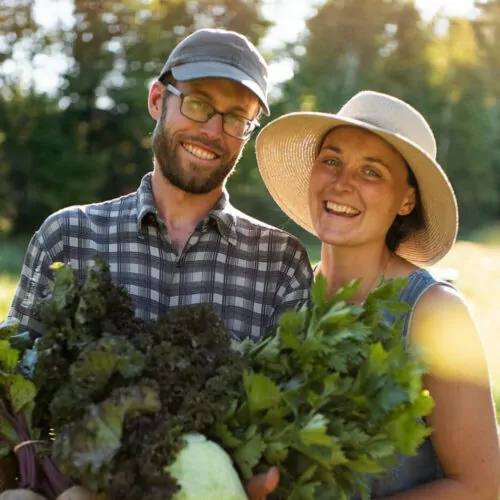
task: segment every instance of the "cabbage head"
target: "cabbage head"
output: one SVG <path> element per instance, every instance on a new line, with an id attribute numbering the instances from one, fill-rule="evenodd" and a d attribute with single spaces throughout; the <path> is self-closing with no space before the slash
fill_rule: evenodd
<path id="1" fill-rule="evenodd" d="M 247 500 L 246 494 L 231 459 L 221 446 L 200 434 L 185 434 L 184 438 L 187 444 L 177 455 L 175 462 L 166 469 L 177 481 L 182 489 L 173 496 L 174 500 Z"/>

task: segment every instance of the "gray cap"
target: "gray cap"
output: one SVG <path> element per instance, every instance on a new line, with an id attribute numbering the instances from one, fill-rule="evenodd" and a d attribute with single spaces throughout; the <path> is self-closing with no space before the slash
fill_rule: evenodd
<path id="1" fill-rule="evenodd" d="M 175 80 L 182 81 L 214 77 L 231 79 L 242 84 L 251 90 L 259 99 L 266 115 L 270 114 L 267 101 L 268 81 L 268 75 L 267 64 L 255 46 L 244 36 L 238 33 L 221 29 L 199 29 L 181 41 L 170 54 L 160 74 L 160 80 L 166 73 L 171 72 Z"/>

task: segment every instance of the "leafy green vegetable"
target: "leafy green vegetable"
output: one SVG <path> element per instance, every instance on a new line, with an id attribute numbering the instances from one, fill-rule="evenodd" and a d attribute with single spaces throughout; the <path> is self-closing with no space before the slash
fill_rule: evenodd
<path id="1" fill-rule="evenodd" d="M 233 406 L 224 421 L 215 426 L 217 438 L 231 454 L 245 479 L 276 464 L 280 469 L 281 477 L 277 498 L 302 500 L 328 498 L 347 499 L 358 490 L 364 499 L 369 498 L 369 483 L 366 474 L 383 474 L 394 462 L 396 453 L 412 454 L 431 431 L 422 424 L 421 418 L 429 413 L 433 404 L 429 395 L 422 387 L 422 376 L 425 370 L 412 351 L 405 349 L 400 338 L 401 322 L 390 323 L 388 314 L 398 316 L 408 307 L 399 302 L 399 291 L 407 281 L 402 279 L 385 282 L 369 296 L 363 307 L 347 303 L 359 284 L 358 280 L 343 288 L 330 300 L 326 294 L 326 280 L 320 276 L 312 287 L 312 306 L 283 314 L 277 330 L 256 344 L 245 342 L 239 347 L 252 366 L 244 375 L 245 398 Z"/>
<path id="2" fill-rule="evenodd" d="M 31 349 L 33 342 L 28 332 L 18 333 L 20 322 L 12 317 L 0 323 L 0 379 L 0 457 L 4 457 L 11 453 L 15 453 L 18 460 L 19 478 L 19 486 L 52 495 L 67 488 L 71 484 L 56 468 L 50 458 L 39 456 L 34 444 L 40 444 L 40 432 L 33 424 L 33 411 L 35 402 L 36 390 L 34 383 L 22 374 L 28 363 L 26 356 L 33 352 Z"/>
<path id="3" fill-rule="evenodd" d="M 87 345 L 82 349 L 75 360 L 70 366 L 68 372 L 68 380 L 54 393 L 50 408 L 52 415 L 52 424 L 57 426 L 64 422 L 78 418 L 81 414 L 82 408 L 87 408 L 91 401 L 100 397 L 107 387 L 113 375 L 119 374 L 125 379 L 136 377 L 142 373 L 145 361 L 144 355 L 135 349 L 126 339 L 103 334 L 102 338 Z"/>
<path id="4" fill-rule="evenodd" d="M 206 439 L 203 435 L 195 434 L 190 434 L 183 437 L 187 444 L 178 454 L 174 463 L 167 467 L 168 472 L 180 483 L 181 490 L 174 495 L 174 500 L 246 500 L 247 497 L 229 456 L 219 445 Z"/>
<path id="5" fill-rule="evenodd" d="M 277 464 L 282 474 L 276 497 L 291 500 L 338 498 L 347 500 L 356 492 L 369 499 L 369 474 L 382 474 L 394 464 L 397 453 L 413 454 L 430 431 L 421 420 L 432 409 L 432 400 L 421 384 L 425 369 L 411 349 L 405 349 L 400 338 L 401 321 L 392 321 L 406 309 L 399 301 L 399 292 L 407 280 L 384 281 L 367 299 L 362 307 L 350 303 L 360 282 L 352 282 L 330 299 L 326 293 L 326 281 L 320 276 L 312 288 L 312 305 L 283 314 L 278 327 L 256 343 L 245 341 L 234 351 L 226 327 L 209 305 L 181 307 L 148 324 L 135 317 L 132 300 L 121 287 L 114 285 L 107 265 L 98 258 L 81 284 L 69 266 L 55 265 L 52 292 L 39 306 L 38 319 L 45 325 L 45 335 L 36 342 L 34 359 L 23 356 L 29 367 L 36 360 L 34 379 L 37 391 L 33 410 L 33 395 L 16 378 L 4 384 L 18 408 L 29 403 L 34 424 L 43 430 L 44 439 L 54 430 L 53 457 L 59 468 L 73 480 L 95 491 L 102 490 L 111 498 L 127 500 L 156 500 L 190 498 L 203 490 L 203 499 L 212 494 L 224 499 L 241 493 L 241 485 L 231 465 L 232 459 L 244 479 Z M 23 363 L 7 349 L 2 355 L 2 342 L 11 349 L 9 342 L 0 340 L 0 365 L 19 369 Z M 206 452 L 192 450 L 201 444 Z M 230 459 L 215 444 L 223 446 Z M 204 436 L 201 441 L 187 436 Z M 221 482 L 231 487 L 223 491 Z"/>
<path id="6" fill-rule="evenodd" d="M 180 308 L 163 316 L 153 324 L 147 324 L 135 317 L 133 303 L 123 288 L 114 284 L 108 267 L 101 259 L 97 259 L 89 269 L 85 282 L 80 285 L 76 273 L 68 266 L 54 264 L 54 279 L 50 295 L 39 305 L 38 318 L 45 327 L 44 336 L 36 343 L 37 359 L 34 379 L 38 390 L 35 410 L 37 424 L 48 433 L 49 428 L 56 432 L 52 452 L 60 469 L 74 480 L 93 490 L 105 489 L 109 497 L 127 500 L 151 500 L 171 498 L 180 488 L 165 466 L 173 463 L 185 444 L 185 433 L 207 433 L 227 412 L 233 400 L 240 396 L 245 365 L 242 356 L 231 349 L 230 337 L 224 324 L 208 305 Z M 138 397 L 137 386 L 150 393 L 148 398 Z M 116 402 L 116 393 L 128 395 Z"/>
<path id="7" fill-rule="evenodd" d="M 113 460 L 121 446 L 123 424 L 126 417 L 136 412 L 147 413 L 158 412 L 162 407 L 156 390 L 146 386 L 133 386 L 114 390 L 108 399 L 96 405 L 90 405 L 85 416 L 82 420 L 63 426 L 59 431 L 53 446 L 53 457 L 60 466 L 61 471 L 92 490 L 107 488 L 109 474 L 113 465 Z"/>

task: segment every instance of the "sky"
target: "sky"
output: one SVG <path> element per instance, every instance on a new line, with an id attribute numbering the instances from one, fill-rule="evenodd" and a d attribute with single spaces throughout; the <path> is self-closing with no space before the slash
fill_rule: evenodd
<path id="1" fill-rule="evenodd" d="M 278 47 L 285 42 L 294 41 L 299 33 L 305 29 L 305 20 L 314 13 L 315 0 L 293 0 L 293 9 L 290 8 L 290 0 L 264 0 L 264 15 L 277 23 L 262 42 L 262 49 L 269 49 Z M 28 71 L 35 80 L 40 83 L 39 90 L 48 91 L 55 88 L 59 83 L 58 74 L 65 68 L 65 61 L 61 57 L 44 55 L 37 55 Z M 473 4 L 474 0 L 416 0 L 416 5 L 420 9 L 424 19 L 429 19 L 439 11 L 446 15 L 455 15 L 473 17 L 475 12 Z M 68 25 L 72 25 L 72 18 L 71 3 L 66 0 L 36 0 L 35 17 L 37 21 L 49 27 L 59 20 Z M 270 65 L 270 81 L 271 85 L 277 84 L 292 77 L 293 73 L 290 62 L 285 61 Z M 13 62 L 5 69 L 15 71 L 20 66 Z"/>

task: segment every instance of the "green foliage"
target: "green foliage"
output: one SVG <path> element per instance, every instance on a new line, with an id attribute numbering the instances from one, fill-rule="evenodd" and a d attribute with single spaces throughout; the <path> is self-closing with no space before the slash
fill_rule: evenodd
<path id="1" fill-rule="evenodd" d="M 0 21 L 0 61 L 10 62 L 17 43 L 33 54 L 65 53 L 69 64 L 61 76 L 61 84 L 49 95 L 40 95 L 33 80 L 19 85 L 20 73 L 0 70 L 2 85 L 0 105 L 0 232 L 32 233 L 50 213 L 65 206 L 116 197 L 135 189 L 141 177 L 151 169 L 150 137 L 153 123 L 146 110 L 147 85 L 159 72 L 167 56 L 178 41 L 198 26 L 225 27 L 245 34 L 258 45 L 273 24 L 262 16 L 262 1 L 180 0 L 156 2 L 105 0 L 97 3 L 84 0 L 73 0 L 73 10 L 79 21 L 69 28 L 58 24 L 49 29 L 38 24 L 32 15 L 33 0 L 0 0 L 0 10 L 5 14 Z M 461 213 L 461 236 L 499 217 L 499 178 L 500 144 L 498 140 L 500 62 L 497 49 L 500 30 L 497 0 L 479 3 L 479 15 L 474 21 L 453 19 L 447 29 L 433 21 L 425 24 L 413 2 L 402 0 L 328 0 L 318 3 L 318 12 L 307 21 L 307 31 L 297 35 L 297 40 L 265 56 L 276 60 L 292 58 L 295 71 L 294 78 L 283 85 L 280 99 L 272 104 L 272 117 L 299 109 L 334 111 L 357 91 L 366 88 L 392 93 L 415 105 L 430 121 L 438 140 L 439 158 L 455 185 Z M 253 216 L 288 230 L 310 244 L 311 236 L 289 221 L 271 199 L 257 171 L 252 140 L 229 184 L 234 205 Z"/>
<path id="2" fill-rule="evenodd" d="M 32 346 L 32 342 L 27 343 L 18 341 L 25 338 L 24 334 L 19 332 L 19 320 L 8 318 L 0 323 L 0 372 L 0 458 L 8 455 L 17 444 L 28 439 L 38 439 L 40 433 L 32 426 L 32 416 L 36 392 L 36 388 L 32 381 L 26 379 L 18 370 L 18 363 L 26 349 Z M 27 469 L 22 469 L 23 481 L 31 480 L 24 473 Z"/>
<path id="3" fill-rule="evenodd" d="M 188 432 L 208 432 L 226 413 L 235 397 L 240 393 L 244 364 L 241 355 L 232 350 L 229 335 L 223 323 L 208 305 L 175 309 L 149 325 L 135 317 L 132 301 L 123 289 L 112 282 L 108 265 L 98 258 L 88 270 L 84 283 L 80 283 L 74 270 L 69 266 L 58 263 L 53 265 L 54 279 L 49 296 L 40 302 L 37 312 L 45 330 L 36 347 L 38 357 L 34 379 L 38 389 L 35 412 L 37 425 L 46 431 L 55 430 L 53 457 L 61 471 L 92 490 L 106 489 L 111 498 L 151 500 L 171 498 L 179 487 L 166 468 L 184 445 L 183 435 Z"/>
<path id="4" fill-rule="evenodd" d="M 161 404 L 157 392 L 149 386 L 131 386 L 113 390 L 107 399 L 97 404 L 90 405 L 86 414 L 82 420 L 77 420 L 60 428 L 54 443 L 52 453 L 62 472 L 68 476 L 76 479 L 87 488 L 94 490 L 106 488 L 114 465 L 113 459 L 119 451 L 122 445 L 124 421 L 126 417 L 141 414 L 153 413 L 161 410 Z"/>
<path id="5" fill-rule="evenodd" d="M 312 306 L 283 314 L 276 334 L 271 334 L 256 344 L 245 343 L 239 347 L 250 360 L 251 369 L 244 374 L 245 399 L 232 407 L 225 420 L 217 426 L 217 436 L 231 453 L 245 479 L 273 465 L 280 467 L 281 478 L 277 498 L 295 499 L 348 498 L 357 491 L 365 498 L 369 498 L 369 485 L 366 474 L 380 474 L 395 464 L 395 453 L 413 455 L 430 431 L 420 419 L 431 411 L 433 403 L 427 391 L 422 390 L 422 376 L 425 370 L 413 351 L 405 349 L 400 337 L 401 322 L 388 323 L 387 314 L 398 316 L 409 307 L 399 302 L 399 292 L 406 282 L 404 278 L 382 283 L 368 298 L 362 308 L 349 303 L 360 282 L 352 282 L 330 299 L 326 296 L 326 280 L 320 275 L 312 288 Z"/>

